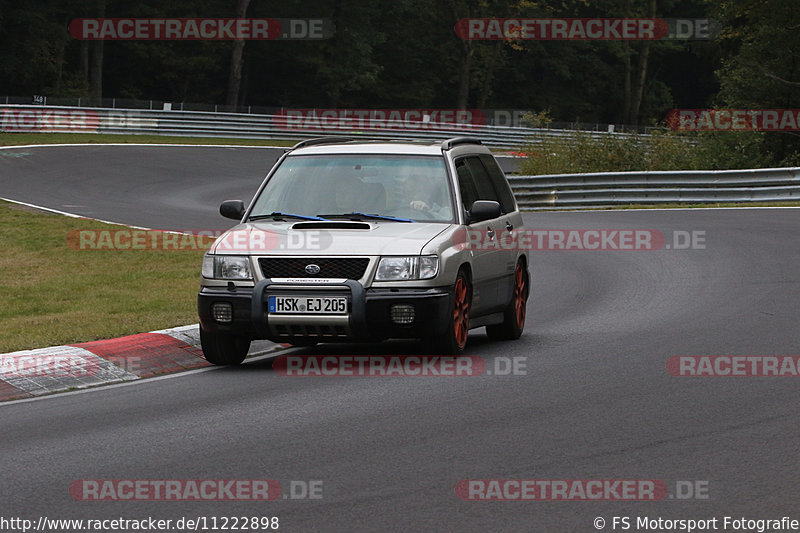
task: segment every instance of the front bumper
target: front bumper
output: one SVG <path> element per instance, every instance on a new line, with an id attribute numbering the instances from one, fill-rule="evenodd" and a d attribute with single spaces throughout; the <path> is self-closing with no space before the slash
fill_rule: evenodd
<path id="1" fill-rule="evenodd" d="M 203 287 L 198 294 L 198 310 L 201 327 L 205 330 L 231 333 L 248 336 L 253 339 L 268 339 L 276 342 L 309 341 L 328 342 L 362 340 L 381 340 L 391 338 L 417 338 L 432 337 L 445 334 L 449 323 L 453 294 L 449 287 L 423 288 L 384 288 L 366 289 L 357 281 L 349 280 L 333 284 L 315 284 L 299 282 L 278 282 L 264 278 L 252 288 L 230 289 Z M 299 294 L 322 296 L 345 296 L 348 301 L 348 315 L 272 314 L 267 313 L 267 297 L 274 295 L 295 296 Z M 414 306 L 414 321 L 409 324 L 398 324 L 392 320 L 391 309 L 396 303 Z M 212 316 L 211 306 L 219 302 L 228 302 L 232 308 L 232 322 L 218 323 Z"/>

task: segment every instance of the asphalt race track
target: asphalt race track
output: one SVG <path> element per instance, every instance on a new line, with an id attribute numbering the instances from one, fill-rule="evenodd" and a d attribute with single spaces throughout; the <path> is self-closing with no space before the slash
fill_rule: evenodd
<path id="1" fill-rule="evenodd" d="M 485 531 L 592 532 L 599 516 L 611 531 L 613 518 L 716 519 L 719 532 L 724 518 L 800 518 L 800 397 L 797 377 L 674 377 L 665 369 L 669 357 L 719 355 L 798 355 L 800 282 L 799 218 L 796 209 L 527 213 L 526 224 L 535 229 L 644 229 L 661 231 L 672 248 L 653 251 L 543 251 L 532 254 L 533 289 L 525 335 L 517 342 L 489 342 L 481 329 L 471 333 L 467 353 L 483 358 L 490 370 L 520 356 L 526 367 L 518 375 L 436 378 L 339 378 L 285 377 L 273 370 L 271 360 L 256 360 L 238 368 L 195 371 L 169 378 L 1 405 L 0 466 L 4 517 L 179 519 L 185 517 L 278 516 L 281 531 Z M 30 156 L 0 155 L 0 196 L 124 223 L 173 228 L 226 227 L 215 209 L 222 198 L 249 198 L 277 152 L 263 149 L 85 148 L 19 149 Z M 320 499 L 281 498 L 271 502 L 77 501 L 69 494 L 70 483 L 85 479 L 275 479 L 288 496 L 293 481 L 322 481 Z M 454 490 L 460 479 L 553 479 L 664 480 L 671 494 L 660 501 L 462 501 Z M 397 342 L 384 345 L 326 345 L 296 351 L 305 354 L 361 354 L 414 353 L 417 345 Z M 675 250 L 675 232 L 702 232 L 702 247 Z M 696 487 L 701 498 L 683 499 L 687 486 Z"/>
<path id="2" fill-rule="evenodd" d="M 156 229 L 190 230 L 225 229 L 234 224 L 218 215 L 218 205 L 225 199 L 250 200 L 269 169 L 283 152 L 281 148 L 213 147 L 136 145 L 131 146 L 84 145 L 77 146 L 34 147 L 0 151 L 0 196 L 84 216 Z"/>
<path id="3" fill-rule="evenodd" d="M 234 224 L 218 216 L 218 206 L 224 199 L 241 199 L 248 203 L 268 171 L 283 152 L 283 148 L 132 145 L 81 145 L 19 148 L 0 150 L 0 197 L 29 203 L 84 216 L 150 228 L 193 231 L 228 228 Z M 516 167 L 514 158 L 502 157 L 498 159 L 506 172 Z"/>

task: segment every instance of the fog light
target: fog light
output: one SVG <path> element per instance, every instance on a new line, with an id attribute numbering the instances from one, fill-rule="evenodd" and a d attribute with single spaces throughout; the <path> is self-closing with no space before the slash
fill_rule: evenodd
<path id="1" fill-rule="evenodd" d="M 391 318 L 394 323 L 405 325 L 413 323 L 415 318 L 415 309 L 413 305 L 403 304 L 395 304 L 391 306 Z"/>
<path id="2" fill-rule="evenodd" d="M 228 323 L 232 322 L 232 307 L 230 303 L 224 302 L 219 302 L 213 304 L 211 309 L 214 320 L 221 323 Z"/>

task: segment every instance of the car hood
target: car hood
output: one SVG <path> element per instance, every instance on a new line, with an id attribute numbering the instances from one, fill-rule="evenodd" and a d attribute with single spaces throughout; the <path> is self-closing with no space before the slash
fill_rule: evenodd
<path id="1" fill-rule="evenodd" d="M 220 254 L 282 255 L 416 255 L 420 254 L 425 244 L 439 234 L 451 227 L 450 223 L 412 223 L 373 221 L 336 221 L 312 221 L 284 222 L 266 221 L 241 224 L 222 234 L 211 247 L 211 253 Z"/>

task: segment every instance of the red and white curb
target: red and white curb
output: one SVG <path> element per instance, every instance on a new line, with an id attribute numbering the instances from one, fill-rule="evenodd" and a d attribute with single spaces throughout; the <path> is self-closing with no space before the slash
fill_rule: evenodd
<path id="1" fill-rule="evenodd" d="M 136 380 L 210 366 L 202 356 L 199 335 L 199 324 L 155 331 L 111 339 L 0 354 L 0 402 L 41 396 L 54 393 Z M 0 198 L 5 201 L 75 218 L 89 219 L 83 216 L 6 198 Z M 257 354 L 250 356 L 261 355 L 290 346 L 260 341 L 261 346 Z M 0 147 L 0 149 L 39 147 L 39 145 Z M 91 218 L 109 224 L 122 224 Z M 149 229 L 133 226 L 128 226 L 139 229 Z M 42 145 L 47 147 L 60 145 Z"/>
<path id="2" fill-rule="evenodd" d="M 28 398 L 54 393 L 134 380 L 179 372 L 211 365 L 202 357 L 198 324 L 111 339 L 0 354 L 0 401 Z M 280 349 L 285 345 L 275 344 L 269 351 Z"/>

